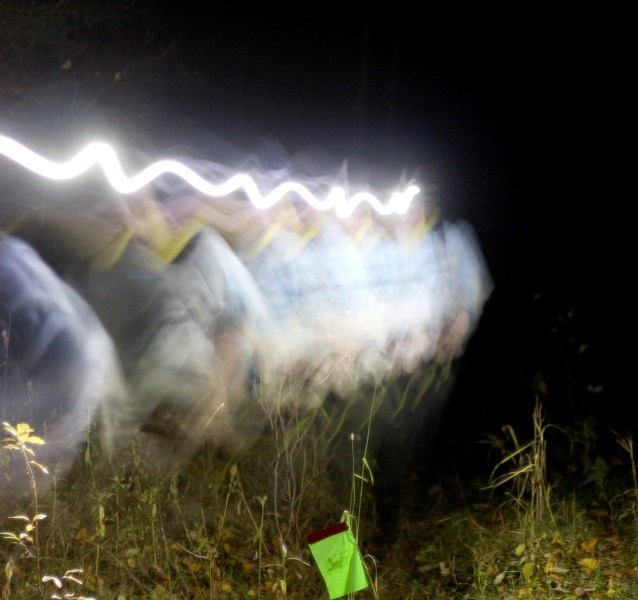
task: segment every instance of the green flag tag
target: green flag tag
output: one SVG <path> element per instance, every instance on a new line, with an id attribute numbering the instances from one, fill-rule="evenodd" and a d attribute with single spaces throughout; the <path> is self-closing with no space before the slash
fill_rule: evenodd
<path id="1" fill-rule="evenodd" d="M 307 539 L 312 554 L 318 566 L 327 588 L 331 600 L 362 590 L 368 586 L 368 582 L 362 560 L 355 540 L 348 525 L 345 521 L 308 535 Z"/>

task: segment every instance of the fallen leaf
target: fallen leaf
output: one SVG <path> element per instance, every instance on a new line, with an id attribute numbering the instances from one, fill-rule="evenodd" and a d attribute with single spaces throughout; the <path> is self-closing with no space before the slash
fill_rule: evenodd
<path id="1" fill-rule="evenodd" d="M 599 560 L 592 558 L 585 558 L 578 561 L 579 566 L 580 565 L 589 571 L 593 571 L 599 569 L 600 565 Z"/>
<path id="2" fill-rule="evenodd" d="M 88 533 L 86 529 L 87 528 L 82 528 L 75 534 L 74 538 L 76 542 L 81 542 L 85 541 L 88 537 Z"/>
<path id="3" fill-rule="evenodd" d="M 534 563 L 533 563 L 528 562 L 523 565 L 523 567 L 522 571 L 525 582 L 529 583 L 534 573 L 535 567 Z"/>
<path id="4" fill-rule="evenodd" d="M 558 546 L 562 546 L 563 544 L 563 539 L 561 533 L 558 531 L 556 531 L 553 536 L 552 540 L 551 541 L 551 545 Z"/>
<path id="5" fill-rule="evenodd" d="M 598 540 L 597 538 L 592 538 L 581 543 L 581 547 L 583 551 L 588 552 L 592 552 L 595 547 L 596 547 Z"/>

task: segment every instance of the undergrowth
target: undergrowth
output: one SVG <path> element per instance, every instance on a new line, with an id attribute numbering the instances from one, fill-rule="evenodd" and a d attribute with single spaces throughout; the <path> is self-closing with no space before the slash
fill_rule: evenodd
<path id="1" fill-rule="evenodd" d="M 577 598 L 634 598 L 638 596 L 638 562 L 635 558 L 638 494 L 635 448 L 632 436 L 616 437 L 617 455 L 595 457 L 574 451 L 579 434 L 546 424 L 540 402 L 532 413 L 531 439 L 523 441 L 511 425 L 485 440 L 497 457 L 489 481 L 466 482 L 451 474 L 424 488 L 416 487 L 406 509 L 397 541 L 386 548 L 371 545 L 374 472 L 366 458 L 365 445 L 357 449 L 352 435 L 352 476 L 350 490 L 337 489 L 327 472 L 327 454 L 310 422 L 294 414 L 272 414 L 272 424 L 243 456 L 231 456 L 208 446 L 171 475 L 147 468 L 142 458 L 143 436 L 133 441 L 115 463 L 105 457 L 94 433 L 90 435 L 74 469 L 58 482 L 53 476 L 47 489 L 39 489 L 33 471 L 47 469 L 38 462 L 37 449 L 45 441 L 26 424 L 5 424 L 1 460 L 22 460 L 24 476 L 30 479 L 29 494 L 17 494 L 0 507 L 2 600 L 12 598 L 209 598 L 328 598 L 304 536 L 337 522 L 345 511 L 357 536 L 371 584 L 353 597 L 414 599 Z M 548 453 L 563 455 L 566 476 L 547 465 Z M 224 473 L 222 478 L 207 477 L 207 473 Z"/>

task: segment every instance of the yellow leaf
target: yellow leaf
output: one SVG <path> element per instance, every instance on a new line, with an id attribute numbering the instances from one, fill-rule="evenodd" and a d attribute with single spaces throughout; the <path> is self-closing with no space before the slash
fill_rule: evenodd
<path id="1" fill-rule="evenodd" d="M 30 436 L 23 440 L 27 443 L 40 445 L 44 445 L 45 441 L 41 438 L 36 436 Z"/>
<path id="2" fill-rule="evenodd" d="M 241 563 L 241 567 L 242 571 L 246 573 L 251 572 L 254 568 L 254 563 L 245 561 Z"/>
<path id="3" fill-rule="evenodd" d="M 189 571 L 192 573 L 196 573 L 200 571 L 201 569 L 201 564 L 193 562 L 189 566 Z"/>
<path id="4" fill-rule="evenodd" d="M 515 555 L 517 556 L 521 556 L 524 553 L 525 549 L 525 544 L 520 544 L 516 547 L 515 551 Z"/>
<path id="5" fill-rule="evenodd" d="M 551 544 L 555 546 L 562 546 L 563 544 L 563 539 L 561 533 L 558 531 L 556 531 L 553 536 L 552 541 L 551 539 Z"/>
<path id="6" fill-rule="evenodd" d="M 535 566 L 534 563 L 533 563 L 528 562 L 523 565 L 523 567 L 522 571 L 525 582 L 529 583 L 534 573 Z"/>
<path id="7" fill-rule="evenodd" d="M 617 590 L 613 588 L 609 588 L 606 593 L 606 596 L 610 598 L 614 598 L 616 596 L 617 592 Z"/>
<path id="8" fill-rule="evenodd" d="M 33 430 L 28 424 L 24 423 L 20 423 L 16 425 L 15 430 L 19 438 L 20 437 L 28 437 L 28 434 L 33 432 Z"/>
<path id="9" fill-rule="evenodd" d="M 596 547 L 597 543 L 597 538 L 592 538 L 581 543 L 581 547 L 584 552 L 592 552 L 595 547 Z"/>
<path id="10" fill-rule="evenodd" d="M 222 591 L 226 593 L 231 593 L 232 591 L 232 587 L 230 583 L 228 582 L 224 582 L 222 585 Z"/>
<path id="11" fill-rule="evenodd" d="M 580 565 L 589 571 L 593 571 L 598 569 L 600 565 L 599 561 L 593 558 L 585 558 L 578 561 Z"/>

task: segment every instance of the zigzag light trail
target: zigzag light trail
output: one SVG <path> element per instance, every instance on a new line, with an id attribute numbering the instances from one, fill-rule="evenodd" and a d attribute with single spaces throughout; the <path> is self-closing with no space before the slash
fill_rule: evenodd
<path id="1" fill-rule="evenodd" d="M 369 415 L 369 393 L 373 386 L 424 375 L 415 397 L 426 403 L 426 387 L 449 379 L 451 367 L 463 353 L 491 291 L 491 281 L 471 228 L 464 223 L 437 223 L 420 202 L 406 217 L 382 223 L 372 213 L 404 215 L 418 191 L 416 185 L 390 196 L 386 205 L 367 192 L 348 196 L 344 189 L 308 179 L 310 188 L 328 194 L 320 199 L 298 182 L 276 179 L 262 195 L 261 179 L 281 172 L 247 175 L 204 161 L 190 163 L 198 172 L 175 160 L 160 160 L 128 177 L 113 147 L 101 142 L 88 144 L 69 161 L 56 162 L 0 134 L 0 175 L 24 168 L 28 178 L 41 176 L 46 184 L 23 193 L 12 179 L 0 201 L 0 348 L 0 414 L 9 421 L 47 427 L 46 461 L 63 474 L 73 467 L 81 442 L 96 423 L 106 449 L 114 456 L 138 431 L 150 436 L 148 456 L 163 468 L 180 465 L 208 440 L 225 452 L 243 449 L 283 407 L 301 415 L 326 414 L 338 427 L 358 431 L 361 415 Z M 182 179 L 185 185 L 153 184 L 164 193 L 127 197 L 167 173 Z M 233 195 L 243 204 L 237 212 L 214 210 L 206 198 Z M 420 429 L 424 413 L 411 402 L 401 422 Z M 298 198 L 319 211 L 330 211 L 329 218 L 310 218 L 291 203 Z M 58 192 L 54 183 L 81 177 L 91 169 L 88 184 Z M 266 223 L 259 211 L 280 201 L 280 208 Z M 93 176 L 97 174 L 120 194 L 105 194 Z M 366 207 L 363 219 L 336 221 Z M 0 502 L 15 489 L 0 484 Z M 392 429 L 399 420 L 398 408 L 391 404 Z M 156 416 L 166 425 L 166 438 L 153 421 Z M 400 391 L 401 406 L 408 394 Z"/>
<path id="2" fill-rule="evenodd" d="M 380 215 L 405 214 L 414 198 L 421 190 L 415 185 L 409 185 L 403 192 L 395 191 L 384 205 L 375 195 L 367 192 L 357 192 L 347 199 L 345 190 L 338 186 L 333 187 L 322 201 L 305 186 L 295 181 L 286 181 L 264 196 L 250 175 L 238 172 L 223 183 L 215 184 L 203 178 L 185 165 L 175 160 L 163 160 L 153 163 L 132 177 L 127 177 L 114 149 L 105 143 L 97 142 L 88 144 L 67 162 L 58 163 L 41 156 L 14 139 L 0 135 L 0 154 L 41 176 L 58 181 L 73 179 L 83 174 L 94 166 L 98 165 L 113 188 L 124 195 L 134 193 L 164 174 L 174 174 L 202 193 L 213 198 L 222 198 L 242 189 L 255 207 L 263 209 L 269 208 L 290 194 L 296 194 L 316 210 L 323 211 L 334 209 L 337 216 L 343 218 L 350 216 L 359 204 L 366 202 Z"/>

